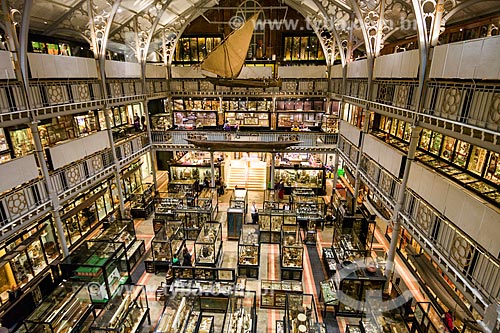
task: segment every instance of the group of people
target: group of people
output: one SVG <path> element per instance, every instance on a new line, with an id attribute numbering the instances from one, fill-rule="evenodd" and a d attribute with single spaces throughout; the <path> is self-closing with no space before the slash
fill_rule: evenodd
<path id="1" fill-rule="evenodd" d="M 188 249 L 187 248 L 185 244 L 182 251 L 182 267 L 183 266 L 192 266 L 192 256 Z M 180 260 L 177 256 L 177 254 L 174 254 L 172 261 L 172 266 L 179 266 L 181 263 L 180 264 Z"/>

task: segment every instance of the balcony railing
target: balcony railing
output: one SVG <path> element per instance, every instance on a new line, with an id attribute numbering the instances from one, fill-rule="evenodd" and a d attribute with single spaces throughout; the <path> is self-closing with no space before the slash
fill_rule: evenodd
<path id="1" fill-rule="evenodd" d="M 103 151 L 92 155 L 82 160 L 73 163 L 55 171 L 50 176 L 50 180 L 55 191 L 59 195 L 59 199 L 62 201 L 68 200 L 70 196 L 97 182 L 105 177 L 113 173 L 113 159 L 110 148 Z"/>
<path id="2" fill-rule="evenodd" d="M 454 282 L 461 291 L 470 295 L 484 306 L 500 302 L 500 265 L 499 261 L 486 252 L 475 242 L 454 225 L 426 203 L 411 191 L 407 190 L 405 204 L 401 213 L 401 220 L 404 226 L 421 245 L 433 258 L 448 275 L 453 278 Z"/>
<path id="3" fill-rule="evenodd" d="M 475 242 L 449 221 L 427 204 L 410 190 L 406 188 L 406 198 L 400 218 L 404 226 L 427 252 L 442 268 L 459 288 L 464 293 L 484 307 L 488 304 L 495 303 L 500 300 L 500 263 L 483 249 Z M 396 203 L 395 199 L 401 189 L 401 183 L 394 176 L 387 172 L 367 156 L 363 156 L 360 168 L 360 175 L 363 181 L 383 200 L 386 207 L 392 210 Z M 350 153 L 358 149 L 341 137 L 339 141 L 339 152 L 346 165 L 355 170 L 356 164 L 350 157 L 358 155 Z"/>
<path id="4" fill-rule="evenodd" d="M 0 199 L 0 233 L 3 234 L 15 227 L 17 228 L 31 221 L 42 213 L 47 211 L 50 207 L 50 200 L 44 184 L 42 180 L 37 180 L 17 189 L 15 189 L 4 194 Z"/>
<path id="5" fill-rule="evenodd" d="M 286 141 L 292 139 L 301 141 L 300 144 L 290 147 L 286 150 L 304 150 L 311 149 L 330 150 L 336 147 L 338 134 L 334 133 L 300 132 L 264 132 L 260 131 L 250 132 L 229 132 L 231 136 L 239 136 L 239 140 L 245 140 L 246 136 L 250 142 L 257 136 L 259 141 L 264 142 Z M 227 141 L 228 132 L 221 131 L 152 131 L 152 140 L 154 145 L 161 145 L 165 148 L 180 149 L 195 149 L 194 145 L 187 143 L 186 139 L 193 138 L 203 138 L 209 141 Z"/>

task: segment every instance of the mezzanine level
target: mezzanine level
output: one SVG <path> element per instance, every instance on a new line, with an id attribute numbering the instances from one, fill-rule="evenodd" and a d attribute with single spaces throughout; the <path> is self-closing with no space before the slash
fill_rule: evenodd
<path id="1" fill-rule="evenodd" d="M 455 224 L 433 205 L 442 206 L 434 199 L 439 197 L 447 203 L 447 211 L 461 212 L 462 206 L 472 214 L 476 213 L 471 207 L 461 200 L 460 194 L 467 195 L 458 189 L 451 196 L 447 197 L 440 188 L 440 182 L 430 176 L 425 186 L 428 191 L 434 192 L 430 203 L 421 197 L 422 187 L 416 188 L 411 173 L 409 187 L 405 189 L 406 198 L 399 218 L 403 226 L 447 276 L 474 307 L 482 314 L 487 305 L 500 301 L 500 263 L 480 242 L 485 244 L 484 237 L 478 236 L 480 221 L 471 222 L 470 217 L 465 217 L 468 224 L 478 232 L 474 233 L 462 230 L 463 226 Z M 388 211 L 392 211 L 396 204 L 396 199 L 401 188 L 401 181 L 368 156 L 363 154 L 359 172 L 362 182 L 368 187 L 370 192 L 369 197 L 374 199 Z M 339 140 L 339 152 L 345 167 L 353 171 L 356 170 L 357 160 L 359 156 L 359 149 L 341 136 Z M 486 218 L 484 222 L 488 225 L 489 215 L 485 213 Z M 422 167 L 417 163 L 413 168 L 418 170 Z M 452 187 L 447 190 L 453 192 Z M 421 181 L 426 178 L 417 178 Z"/>
<path id="2" fill-rule="evenodd" d="M 29 181 L 25 184 L 3 193 L 0 197 L 0 238 L 7 237 L 11 234 L 25 227 L 45 214 L 50 212 L 52 204 L 42 178 L 38 177 Z M 51 172 L 49 176 L 52 186 L 58 197 L 61 204 L 69 201 L 79 194 L 106 179 L 113 176 L 115 169 L 111 149 L 107 148 L 77 161 L 68 164 Z M 149 151 L 150 145 L 146 132 L 118 141 L 115 147 L 120 168 L 125 168 L 130 164 Z M 0 171 L 9 166 L 8 162 L 4 165 L 0 165 Z"/>
<path id="3" fill-rule="evenodd" d="M 187 143 L 186 139 L 197 139 L 213 141 L 225 141 L 229 140 L 270 142 L 285 141 L 299 141 L 300 143 L 291 147 L 286 148 L 285 152 L 309 152 L 326 153 L 331 152 L 337 147 L 337 133 L 309 132 L 294 132 L 272 131 L 253 131 L 231 132 L 219 131 L 215 130 L 211 131 L 199 131 L 201 130 L 189 131 L 170 130 L 168 131 L 152 131 L 152 143 L 155 150 L 171 151 L 188 150 L 203 150 L 191 144 Z"/>

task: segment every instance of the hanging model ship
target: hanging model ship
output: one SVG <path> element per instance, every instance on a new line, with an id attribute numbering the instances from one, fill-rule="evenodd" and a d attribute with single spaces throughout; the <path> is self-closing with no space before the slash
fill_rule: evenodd
<path id="1" fill-rule="evenodd" d="M 200 65 L 201 69 L 217 75 L 217 77 L 206 76 L 206 79 L 215 85 L 235 87 L 252 87 L 256 88 L 281 87 L 282 82 L 281 79 L 272 78 L 254 79 L 237 79 L 243 67 L 256 23 L 258 17 L 260 13 L 256 13 L 239 28 L 230 33 L 226 39 L 225 39 L 216 47 L 211 52 Z"/>

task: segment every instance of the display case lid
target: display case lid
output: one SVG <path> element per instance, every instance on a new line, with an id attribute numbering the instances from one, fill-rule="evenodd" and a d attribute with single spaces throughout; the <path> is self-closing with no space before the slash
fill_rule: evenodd
<path id="1" fill-rule="evenodd" d="M 248 245 L 259 246 L 259 229 L 255 227 L 245 226 L 241 229 L 240 238 L 240 245 Z"/>
<path id="2" fill-rule="evenodd" d="M 212 244 L 216 241 L 220 239 L 222 230 L 221 228 L 221 224 L 218 222 L 206 222 L 203 226 L 199 233 L 197 238 L 196 243 L 203 244 Z"/>
<path id="3" fill-rule="evenodd" d="M 66 307 L 71 304 L 70 300 L 77 298 L 80 302 L 91 306 L 92 303 L 88 291 L 84 288 L 86 284 L 67 281 L 58 285 L 51 294 L 44 298 L 42 303 L 38 305 L 34 312 L 29 315 L 24 321 L 35 323 L 51 323 L 61 315 L 65 313 Z"/>

